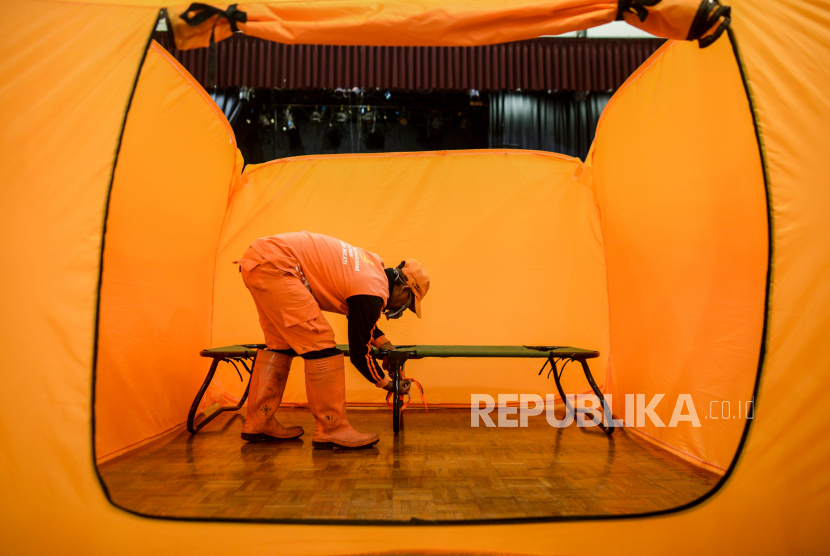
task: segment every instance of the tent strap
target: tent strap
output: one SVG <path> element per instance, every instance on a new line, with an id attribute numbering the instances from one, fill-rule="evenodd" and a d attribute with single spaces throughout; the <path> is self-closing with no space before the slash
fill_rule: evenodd
<path id="1" fill-rule="evenodd" d="M 721 5 L 718 0 L 702 0 L 697 13 L 690 27 L 689 33 L 686 40 L 699 40 L 699 47 L 704 48 L 712 44 L 728 28 L 731 23 L 731 7 Z M 720 24 L 710 35 L 704 36 L 708 30 L 715 26 L 720 20 Z"/>
<path id="2" fill-rule="evenodd" d="M 636 15 L 642 23 L 645 21 L 648 15 L 648 11 L 645 7 L 652 7 L 658 4 L 662 0 L 619 0 L 618 5 L 618 11 L 616 20 L 624 20 L 623 15 L 625 13 L 631 13 Z"/>
<path id="3" fill-rule="evenodd" d="M 208 89 L 214 89 L 216 85 L 217 58 L 216 54 L 215 31 L 216 25 L 222 16 L 228 21 L 233 32 L 239 32 L 237 23 L 247 23 L 247 13 L 238 9 L 237 4 L 232 4 L 225 10 L 205 4 L 199 3 L 192 3 L 185 12 L 180 15 L 181 19 L 186 22 L 189 26 L 194 27 L 198 26 L 211 18 L 216 17 L 211 32 L 209 50 L 208 85 Z"/>

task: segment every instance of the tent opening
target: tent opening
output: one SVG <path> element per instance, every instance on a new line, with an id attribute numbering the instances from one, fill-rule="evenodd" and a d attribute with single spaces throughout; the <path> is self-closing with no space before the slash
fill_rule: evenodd
<path id="1" fill-rule="evenodd" d="M 140 515 L 197 519 L 323 522 L 480 521 L 647 514 L 670 511 L 704 498 L 717 485 L 735 457 L 752 405 L 764 320 L 768 245 L 765 189 L 752 118 L 736 59 L 726 39 L 704 50 L 685 42 L 668 42 L 629 79 L 607 104 L 587 161 L 549 153 L 505 149 L 297 157 L 245 166 L 225 116 L 193 78 L 158 44 L 150 44 L 129 112 L 111 193 L 104 254 L 96 377 L 95 440 L 98 469 L 112 503 Z M 346 369 L 347 410 L 354 427 L 380 433 L 378 448 L 360 452 L 320 452 L 310 447 L 314 421 L 308 409 L 301 359 L 295 358 L 278 414 L 282 423 L 303 426 L 307 435 L 291 442 L 248 444 L 238 438 L 246 408 L 223 414 L 197 434 L 189 434 L 182 425 L 210 362 L 198 353 L 210 347 L 263 343 L 255 307 L 233 263 L 256 238 L 300 229 L 330 235 L 380 255 L 389 267 L 410 256 L 423 262 L 434 279 L 423 317 L 380 323 L 398 345 L 564 345 L 599 351 L 589 366 L 621 425 L 611 437 L 595 427 L 551 427 L 567 416 L 552 382 L 532 359 L 425 359 L 409 363 L 407 372 L 425 387 L 428 411 L 418 407 L 417 394 L 406 411 L 406 430 L 394 436 L 383 396 L 352 367 Z M 243 368 L 222 364 L 198 408 L 205 415 L 241 400 L 249 377 Z M 471 426 L 471 403 L 483 396 L 504 404 L 504 420 Z M 558 408 L 520 421 L 522 396 L 550 396 Z M 561 376 L 566 393 L 591 393 L 574 364 Z M 341 344 L 348 338 L 346 317 L 327 315 Z"/>

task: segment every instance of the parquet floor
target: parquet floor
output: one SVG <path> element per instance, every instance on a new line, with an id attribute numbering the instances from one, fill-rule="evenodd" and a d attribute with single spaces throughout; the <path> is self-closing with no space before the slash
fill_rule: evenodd
<path id="1" fill-rule="evenodd" d="M 552 429 L 542 416 L 532 417 L 527 428 L 470 428 L 470 410 L 439 409 L 406 411 L 406 429 L 396 438 L 392 433 L 390 411 L 349 410 L 348 417 L 357 430 L 378 432 L 382 439 L 374 449 L 359 451 L 321 451 L 310 448 L 314 422 L 307 409 L 279 409 L 278 419 L 285 425 L 302 425 L 307 432 L 301 439 L 279 443 L 247 444 L 239 438 L 245 412 L 222 414 L 194 437 L 183 429 L 109 461 L 98 467 L 114 501 L 120 506 L 145 514 L 186 517 L 329 520 L 463 520 L 586 515 L 619 515 L 674 508 L 709 491 L 719 478 L 619 429 L 610 439 L 597 429 Z"/>

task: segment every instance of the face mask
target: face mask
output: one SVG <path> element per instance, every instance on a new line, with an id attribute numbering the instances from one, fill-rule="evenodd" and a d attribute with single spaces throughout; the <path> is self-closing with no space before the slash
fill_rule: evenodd
<path id="1" fill-rule="evenodd" d="M 402 306 L 394 311 L 390 310 L 385 311 L 384 314 L 386 316 L 387 320 L 392 319 L 398 319 L 403 313 L 412 303 L 413 299 L 413 295 L 410 291 L 410 296 L 406 303 Z"/>

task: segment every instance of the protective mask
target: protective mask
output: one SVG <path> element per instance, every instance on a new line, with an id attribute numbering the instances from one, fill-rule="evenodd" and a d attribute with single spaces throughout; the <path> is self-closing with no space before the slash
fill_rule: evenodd
<path id="1" fill-rule="evenodd" d="M 398 319 L 403 313 L 412 304 L 413 298 L 413 294 L 410 293 L 409 298 L 405 304 L 399 308 L 394 310 L 395 311 L 389 310 L 384 311 L 384 315 L 386 316 L 387 320 L 394 319 Z"/>

